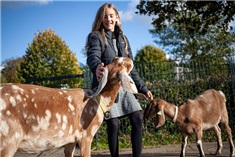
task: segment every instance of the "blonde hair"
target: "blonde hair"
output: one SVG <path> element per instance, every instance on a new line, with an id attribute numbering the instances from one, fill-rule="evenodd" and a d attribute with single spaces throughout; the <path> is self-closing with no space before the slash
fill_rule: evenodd
<path id="1" fill-rule="evenodd" d="M 107 39 L 105 35 L 105 29 L 103 25 L 103 23 L 105 16 L 105 12 L 107 8 L 112 9 L 114 10 L 119 19 L 116 24 L 119 29 L 119 30 L 123 35 L 124 41 L 126 45 L 125 50 L 125 51 L 128 55 L 129 51 L 128 53 L 128 44 L 121 27 L 121 23 L 119 14 L 116 8 L 113 4 L 107 3 L 106 3 L 102 5 L 98 10 L 94 21 L 92 27 L 92 32 L 97 31 L 99 31 L 103 37 L 105 44 L 105 45 L 109 44 L 107 43 Z"/>

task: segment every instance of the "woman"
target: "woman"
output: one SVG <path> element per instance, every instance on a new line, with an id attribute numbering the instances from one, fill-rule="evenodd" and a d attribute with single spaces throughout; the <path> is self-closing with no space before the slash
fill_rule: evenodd
<path id="1" fill-rule="evenodd" d="M 98 9 L 92 28 L 92 32 L 89 34 L 86 46 L 87 50 L 87 63 L 94 76 L 92 84 L 92 88 L 98 87 L 98 80 L 103 77 L 103 72 L 106 65 L 111 63 L 115 56 L 119 56 L 128 57 L 133 60 L 133 58 L 129 42 L 128 41 L 121 28 L 121 24 L 119 14 L 116 8 L 113 4 L 105 3 Z M 131 133 L 131 137 L 133 157 L 140 157 L 142 149 L 142 128 L 143 116 L 141 111 L 142 109 L 138 101 L 133 94 L 128 93 L 121 88 L 113 106 L 110 111 L 110 118 L 106 120 L 107 126 L 108 140 L 110 152 L 112 157 L 119 157 L 118 138 L 118 119 L 125 116 L 128 116 L 130 123 L 132 127 Z M 148 90 L 144 83 L 139 76 L 135 68 L 134 67 L 130 74 L 136 85 L 139 92 L 145 94 L 148 98 L 153 99 L 152 93 Z"/>

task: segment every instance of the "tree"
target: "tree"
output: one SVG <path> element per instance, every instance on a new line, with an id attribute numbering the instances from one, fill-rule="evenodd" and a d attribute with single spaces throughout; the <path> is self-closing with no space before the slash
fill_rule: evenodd
<path id="1" fill-rule="evenodd" d="M 1 72 L 1 82 L 4 83 L 20 83 L 21 81 L 18 76 L 18 72 L 20 69 L 20 64 L 23 60 L 23 58 L 18 58 L 14 59 L 9 59 L 3 62 L 3 65 L 4 67 Z"/>
<path id="2" fill-rule="evenodd" d="M 151 45 L 147 45 L 140 50 L 139 50 L 135 57 L 136 67 L 141 77 L 145 78 L 147 80 L 143 80 L 145 81 L 157 79 L 160 77 L 158 72 L 161 71 L 165 74 L 170 72 L 170 70 L 172 70 L 171 66 L 169 71 L 169 69 L 167 65 L 167 60 L 166 53 L 162 50 L 159 48 L 154 47 L 156 46 Z"/>
<path id="3" fill-rule="evenodd" d="M 224 30 L 231 29 L 233 28 L 229 28 L 229 22 L 234 21 L 235 9 L 235 1 L 140 1 L 139 5 L 137 5 L 138 12 L 137 13 L 146 15 L 158 15 L 154 18 L 152 23 L 155 27 L 156 32 L 163 30 L 170 25 L 174 24 L 176 31 L 184 29 L 193 37 L 194 33 L 203 35 L 214 26 L 218 27 Z"/>
<path id="4" fill-rule="evenodd" d="M 156 40 L 155 41 L 156 43 L 161 45 L 177 58 L 196 58 L 201 56 L 210 55 L 218 52 L 211 52 L 214 51 L 214 46 L 221 47 L 221 46 L 226 47 L 230 49 L 221 55 L 231 54 L 235 51 L 231 47 L 234 43 L 234 32 L 230 32 L 233 28 L 229 26 L 229 23 L 234 20 L 235 10 L 235 1 L 146 1 L 140 1 L 139 5 L 137 5 L 138 12 L 136 13 L 152 16 L 154 16 L 152 24 L 154 27 L 154 29 L 150 30 Z M 227 38 L 221 38 L 218 40 L 212 36 L 222 36 Z"/>
<path id="5" fill-rule="evenodd" d="M 23 80 L 26 81 L 26 79 L 35 78 L 53 77 L 58 76 L 78 74 L 83 72 L 78 68 L 78 61 L 75 54 L 72 53 L 69 48 L 66 44 L 53 30 L 49 29 L 50 30 L 45 30 L 34 35 L 32 43 L 28 45 L 25 56 L 23 56 L 24 60 L 21 64 L 21 69 L 20 73 Z M 69 86 L 74 86 L 75 82 L 71 82 L 68 80 L 63 80 L 60 82 L 56 82 L 47 81 L 35 83 L 42 85 L 56 87 L 61 85 L 59 84 L 69 84 Z"/>
<path id="6" fill-rule="evenodd" d="M 167 60 L 166 55 L 166 53 L 162 50 L 159 48 L 154 47 L 156 46 L 151 45 L 147 45 L 144 47 L 140 50 L 139 49 L 135 57 L 135 61 L 142 62 L 150 62 L 163 61 Z"/>

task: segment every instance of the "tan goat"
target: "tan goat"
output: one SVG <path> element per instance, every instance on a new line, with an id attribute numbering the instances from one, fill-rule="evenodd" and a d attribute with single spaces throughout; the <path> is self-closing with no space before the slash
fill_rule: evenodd
<path id="1" fill-rule="evenodd" d="M 196 133 L 197 146 L 201 157 L 205 156 L 202 146 L 202 141 L 203 131 L 208 129 L 213 128 L 217 136 L 217 143 L 218 147 L 216 153 L 217 154 L 221 154 L 222 146 L 221 131 L 218 124 L 221 122 L 225 127 L 228 137 L 230 145 L 230 156 L 235 156 L 234 147 L 231 130 L 229 126 L 229 121 L 226 106 L 226 102 L 225 95 L 220 90 L 219 92 L 213 89 L 210 89 L 197 96 L 194 100 L 188 99 L 183 104 L 178 107 L 172 104 L 161 99 L 155 99 L 146 107 L 144 115 L 147 118 L 151 118 L 155 117 L 155 122 L 156 128 L 161 127 L 165 122 L 165 118 L 172 120 L 178 126 L 181 131 L 182 135 L 182 147 L 180 156 L 184 157 L 186 148 L 188 135 Z"/>
<path id="2" fill-rule="evenodd" d="M 66 157 L 73 157 L 76 142 L 78 142 L 80 147 L 80 157 L 89 157 L 93 138 L 103 121 L 104 117 L 104 113 L 110 109 L 117 95 L 119 89 L 122 85 L 125 90 L 132 93 L 137 93 L 137 89 L 132 79 L 128 75 L 133 67 L 133 63 L 130 58 L 116 57 L 112 63 L 106 66 L 105 74 L 100 82 L 99 87 L 94 93 L 92 90 L 79 88 L 71 89 L 56 89 L 33 85 L 21 84 L 1 84 L 0 113 L 0 126 L 1 140 L 0 151 L 1 157 L 13 157 L 17 150 L 29 153 L 36 153 L 64 146 L 64 152 Z"/>

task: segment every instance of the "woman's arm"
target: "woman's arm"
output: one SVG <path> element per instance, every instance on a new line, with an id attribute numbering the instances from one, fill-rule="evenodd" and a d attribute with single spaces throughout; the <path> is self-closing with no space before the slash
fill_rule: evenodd
<path id="1" fill-rule="evenodd" d="M 134 66 L 130 74 L 131 74 L 131 76 L 135 83 L 138 90 L 138 92 L 145 94 L 147 94 L 149 90 L 147 88 L 145 85 L 145 83 L 143 81 L 140 77 L 138 73 L 135 68 L 135 66 Z M 131 48 L 128 40 L 126 36 L 126 38 L 128 46 L 128 53 L 129 51 L 128 57 L 132 59 L 133 61 L 133 57 Z"/>
<path id="2" fill-rule="evenodd" d="M 100 65 L 102 63 L 101 58 L 102 53 L 102 49 L 98 34 L 93 32 L 89 35 L 88 43 L 87 58 L 87 63 L 90 69 L 93 74 L 96 74 L 96 70 L 99 64 Z"/>

